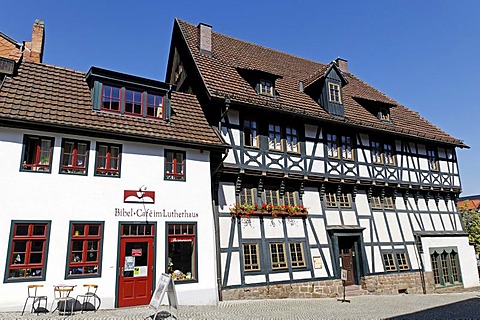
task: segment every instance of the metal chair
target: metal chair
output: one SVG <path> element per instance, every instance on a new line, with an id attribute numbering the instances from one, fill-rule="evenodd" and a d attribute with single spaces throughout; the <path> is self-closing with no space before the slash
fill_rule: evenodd
<path id="1" fill-rule="evenodd" d="M 38 295 L 37 293 L 37 289 L 43 287 L 43 285 L 38 284 L 34 285 L 28 285 L 28 295 L 25 301 L 25 303 L 22 312 L 22 317 L 29 299 L 33 299 L 31 310 L 31 314 L 34 310 L 37 310 L 37 314 L 38 314 L 40 306 L 41 301 L 45 301 L 45 310 L 46 312 L 47 303 L 47 299 L 48 299 L 46 295 Z M 39 303 L 38 304 L 37 308 L 35 308 L 35 303 Z"/>
<path id="2" fill-rule="evenodd" d="M 54 288 L 54 300 L 52 303 L 52 307 L 50 308 L 53 308 L 53 304 L 57 301 L 57 305 L 55 309 L 53 309 L 52 313 L 56 310 L 58 309 L 60 314 L 60 308 L 64 307 L 63 308 L 63 314 L 66 314 L 67 306 L 69 303 L 70 305 L 70 314 L 73 314 L 73 310 L 75 303 L 75 298 L 71 297 L 70 296 L 70 295 L 73 290 L 75 286 L 73 285 L 55 285 Z"/>
<path id="3" fill-rule="evenodd" d="M 96 300 L 97 299 L 96 292 L 98 288 L 98 285 L 94 284 L 84 284 L 83 287 L 88 289 L 86 293 L 77 295 L 76 300 L 80 302 L 79 298 L 80 299 L 82 299 L 81 306 L 81 312 L 82 314 L 85 308 L 85 307 L 90 300 L 93 300 L 94 313 L 95 312 L 97 311 Z"/>

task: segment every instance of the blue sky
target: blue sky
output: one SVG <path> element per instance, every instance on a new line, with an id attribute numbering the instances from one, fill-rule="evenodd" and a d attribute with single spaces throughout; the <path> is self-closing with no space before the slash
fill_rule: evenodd
<path id="1" fill-rule="evenodd" d="M 86 72 L 92 65 L 164 81 L 174 17 L 196 24 L 202 22 L 212 25 L 214 31 L 326 64 L 339 56 L 348 60 L 350 71 L 452 135 L 463 140 L 471 149 L 457 150 L 463 189 L 462 196 L 480 193 L 478 162 L 480 158 L 480 142 L 477 131 L 477 120 L 480 116 L 479 98 L 480 50 L 480 1 L 391 0 L 312 1 L 215 1 L 211 0 L 193 1 L 120 1 L 85 0 L 81 1 L 25 0 L 19 2 L 10 0 L 3 4 L 0 13 L 0 30 L 17 41 L 30 40 L 33 21 L 38 18 L 45 21 L 46 35 L 44 62 Z"/>

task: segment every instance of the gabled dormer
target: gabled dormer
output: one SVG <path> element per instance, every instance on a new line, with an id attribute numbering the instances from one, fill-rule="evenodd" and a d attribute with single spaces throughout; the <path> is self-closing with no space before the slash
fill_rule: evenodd
<path id="1" fill-rule="evenodd" d="M 278 96 L 278 92 L 276 89 L 276 80 L 282 76 L 259 70 L 251 69 L 237 68 L 238 73 L 252 86 L 259 95 L 274 98 Z"/>
<path id="2" fill-rule="evenodd" d="M 92 97 L 93 110 L 109 112 L 120 115 L 124 115 L 161 120 L 168 120 L 170 117 L 170 103 L 169 94 L 171 89 L 170 85 L 162 82 L 95 67 L 92 67 L 86 75 L 86 80 L 91 91 Z"/>
<path id="3" fill-rule="evenodd" d="M 342 89 L 348 82 L 340 70 L 336 63 L 333 62 L 328 65 L 324 66 L 310 77 L 302 81 L 305 93 L 309 94 L 314 100 L 318 102 L 321 107 L 330 114 L 343 117 L 344 115 L 344 102 Z"/>

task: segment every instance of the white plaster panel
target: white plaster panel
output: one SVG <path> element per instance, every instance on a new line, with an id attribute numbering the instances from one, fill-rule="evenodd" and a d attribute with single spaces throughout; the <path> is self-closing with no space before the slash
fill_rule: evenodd
<path id="1" fill-rule="evenodd" d="M 406 208 L 404 200 L 402 196 L 400 195 L 395 198 L 395 207 L 399 210 L 406 210 Z"/>
<path id="2" fill-rule="evenodd" d="M 422 229 L 420 224 L 418 220 L 417 222 L 417 219 L 420 219 L 418 214 L 415 214 L 414 212 L 410 212 L 408 213 L 411 219 L 413 227 L 415 231 L 418 231 Z"/>
<path id="3" fill-rule="evenodd" d="M 371 241 L 372 232 L 373 232 L 370 228 L 370 223 L 369 225 L 370 220 L 368 219 L 362 219 L 362 218 L 358 221 L 360 221 L 360 226 L 366 229 L 363 230 L 363 238 L 365 243 L 370 243 Z M 372 240 L 375 241 L 375 240 L 376 239 Z"/>
<path id="4" fill-rule="evenodd" d="M 229 244 L 230 235 L 230 231 L 232 220 L 231 218 L 223 217 L 219 219 L 219 227 L 221 231 L 220 234 L 220 246 L 223 248 L 228 248 Z M 236 232 L 237 228 L 234 228 L 234 232 Z"/>
<path id="5" fill-rule="evenodd" d="M 231 129 L 233 140 L 233 144 L 236 145 L 241 145 L 240 135 L 243 133 L 240 130 L 236 129 Z"/>
<path id="6" fill-rule="evenodd" d="M 450 218 L 450 214 L 446 213 L 447 214 L 441 214 L 440 216 L 442 220 L 444 225 L 445 225 L 445 230 L 449 231 L 453 230 L 453 227 L 452 222 Z"/>
<path id="7" fill-rule="evenodd" d="M 431 212 L 438 211 L 437 204 L 436 206 L 435 199 L 428 199 L 428 208 L 429 208 Z"/>
<path id="8" fill-rule="evenodd" d="M 347 211 L 342 211 L 343 221 L 344 221 L 344 225 L 358 225 L 356 217 L 355 212 L 351 210 Z"/>
<path id="9" fill-rule="evenodd" d="M 269 276 L 271 282 L 284 281 L 290 280 L 288 272 L 285 273 L 271 273 Z"/>
<path id="10" fill-rule="evenodd" d="M 314 160 L 313 163 L 311 172 L 316 173 L 325 173 L 325 171 L 324 162 L 319 160 Z"/>
<path id="11" fill-rule="evenodd" d="M 366 246 L 365 249 L 365 253 L 366 255 L 368 268 L 369 272 L 372 272 L 372 261 L 373 263 L 372 256 L 371 248 L 370 246 Z"/>
<path id="12" fill-rule="evenodd" d="M 430 219 L 429 214 L 425 213 L 422 213 L 418 215 L 420 216 L 422 222 L 423 222 L 424 229 L 427 231 L 434 231 L 432 223 Z"/>
<path id="13" fill-rule="evenodd" d="M 374 221 L 377 231 L 379 239 L 377 239 L 381 242 L 389 242 L 390 240 L 388 235 L 387 228 L 384 217 L 382 212 L 373 212 Z"/>
<path id="14" fill-rule="evenodd" d="M 411 268 L 414 269 L 418 269 L 420 268 L 418 258 L 419 260 L 419 256 L 415 245 L 407 245 L 407 251 L 410 263 Z"/>
<path id="15" fill-rule="evenodd" d="M 245 278 L 245 283 L 247 284 L 264 283 L 266 282 L 266 278 L 265 275 L 246 275 Z"/>
<path id="16" fill-rule="evenodd" d="M 265 218 L 264 220 L 265 236 L 267 238 L 283 238 L 284 236 L 283 227 L 283 223 L 281 218 Z"/>
<path id="17" fill-rule="evenodd" d="M 468 242 L 468 237 L 422 237 L 424 252 L 424 257 L 425 261 L 424 263 L 426 271 L 432 272 L 430 256 L 429 252 L 430 248 L 457 247 L 460 267 L 464 288 L 477 287 L 479 282 L 479 280 L 475 252 L 473 246 L 470 246 Z"/>
<path id="18" fill-rule="evenodd" d="M 227 156 L 224 161 L 226 163 L 228 163 L 235 164 L 236 162 L 234 150 L 230 150 L 227 155 Z M 237 153 L 238 155 L 238 152 Z"/>
<path id="19" fill-rule="evenodd" d="M 305 190 L 302 198 L 304 206 L 305 206 L 310 214 L 316 214 L 321 213 L 321 209 L 320 198 L 319 193 L 317 188 L 305 188 Z"/>
<path id="20" fill-rule="evenodd" d="M 327 210 L 326 209 L 325 214 L 327 225 L 331 226 L 332 225 L 339 225 L 343 224 L 341 222 L 340 215 L 338 210 Z"/>
<path id="21" fill-rule="evenodd" d="M 457 227 L 456 230 L 461 231 L 463 231 L 462 226 L 460 219 L 460 216 L 457 214 L 456 214 L 452 217 L 454 217 L 454 223 Z"/>
<path id="22" fill-rule="evenodd" d="M 358 214 L 363 216 L 367 215 L 371 215 L 370 207 L 369 207 L 367 195 L 362 191 L 359 191 L 356 196 L 356 201 L 355 201 Z"/>
<path id="23" fill-rule="evenodd" d="M 299 218 L 287 218 L 286 217 L 285 222 L 287 229 L 287 234 L 289 238 L 303 238 L 305 237 L 305 233 L 303 223 L 303 219 Z"/>
<path id="24" fill-rule="evenodd" d="M 438 203 L 438 210 L 441 211 L 448 211 L 445 201 L 442 200 L 444 199 L 440 199 Z"/>
<path id="25" fill-rule="evenodd" d="M 240 260 L 240 256 L 238 252 L 232 252 L 231 256 L 230 267 L 228 275 L 228 279 L 227 284 L 228 286 L 241 284 Z"/>
<path id="26" fill-rule="evenodd" d="M 374 247 L 374 252 L 375 270 L 372 272 L 384 272 L 383 259 L 381 252 L 379 247 Z M 389 249 L 391 248 L 387 248 L 385 249 Z"/>
<path id="27" fill-rule="evenodd" d="M 369 176 L 369 172 L 366 165 L 359 165 L 358 169 L 359 173 L 360 178 L 361 177 L 368 178 L 371 176 Z"/>
<path id="28" fill-rule="evenodd" d="M 400 226 L 398 224 L 397 218 L 395 212 L 391 212 L 387 211 L 385 214 L 387 219 L 390 232 L 392 239 L 395 242 L 399 242 L 403 241 L 400 230 Z"/>
<path id="29" fill-rule="evenodd" d="M 418 210 L 421 211 L 426 211 L 430 209 L 427 206 L 425 199 L 423 197 L 419 197 L 418 202 Z"/>
<path id="30" fill-rule="evenodd" d="M 301 279 L 311 279 L 311 275 L 310 271 L 293 271 L 292 274 L 294 280 Z"/>
<path id="31" fill-rule="evenodd" d="M 325 227 L 323 218 L 318 218 L 312 217 L 310 218 L 314 227 L 314 231 L 315 231 L 320 243 L 322 244 L 326 244 L 328 243 L 327 234 Z M 313 232 L 309 225 L 310 224 L 307 224 L 307 228 L 308 232 L 309 240 L 311 244 L 315 244 L 315 238 L 313 234 Z"/>
<path id="32" fill-rule="evenodd" d="M 322 251 L 326 261 L 328 269 L 329 270 L 331 274 L 333 274 L 332 257 L 328 248 L 321 248 Z M 324 268 L 319 270 L 324 270 L 321 274 L 327 276 L 327 270 L 325 266 L 322 267 Z"/>
<path id="33" fill-rule="evenodd" d="M 241 226 L 242 234 L 242 238 L 247 239 L 257 239 L 261 238 L 261 234 L 260 219 L 256 218 L 257 217 L 253 217 L 249 219 L 241 219 L 246 223 L 242 223 Z"/>
<path id="34" fill-rule="evenodd" d="M 439 171 L 442 172 L 449 172 L 449 164 L 448 162 L 443 160 L 439 160 L 438 163 L 439 161 Z"/>
<path id="35" fill-rule="evenodd" d="M 429 170 L 429 164 L 428 159 L 421 157 L 423 158 L 419 158 L 418 164 L 419 162 L 419 168 L 422 170 Z"/>
<path id="36" fill-rule="evenodd" d="M 438 214 L 433 214 L 431 215 L 433 222 L 434 227 L 435 225 L 435 230 L 439 231 L 440 230 L 444 230 L 444 226 L 442 225 L 442 221 L 440 215 Z"/>
<path id="37" fill-rule="evenodd" d="M 400 228 L 402 231 L 405 238 L 405 241 L 413 241 L 414 239 L 413 231 L 412 230 L 409 222 L 408 215 L 407 213 L 401 212 L 403 213 L 398 213 L 400 222 Z"/>
<path id="38" fill-rule="evenodd" d="M 220 203 L 219 208 L 220 212 L 226 213 L 230 213 L 230 208 L 235 205 L 236 201 L 235 192 L 235 185 L 232 183 L 227 183 L 221 182 L 219 185 L 219 197 L 223 199 L 224 199 L 224 201 Z"/>

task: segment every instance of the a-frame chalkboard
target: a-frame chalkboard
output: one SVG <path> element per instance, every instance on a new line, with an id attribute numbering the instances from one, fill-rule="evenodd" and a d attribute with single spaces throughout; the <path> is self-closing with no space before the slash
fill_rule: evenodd
<path id="1" fill-rule="evenodd" d="M 162 301 L 166 294 L 169 302 L 169 306 L 175 308 L 178 312 L 178 303 L 174 285 L 173 280 L 170 274 L 162 273 L 151 299 L 149 306 L 156 311 L 152 319 L 156 319 L 157 314 L 159 313 L 159 309 L 161 305 Z M 173 314 L 172 316 L 176 318 Z"/>

